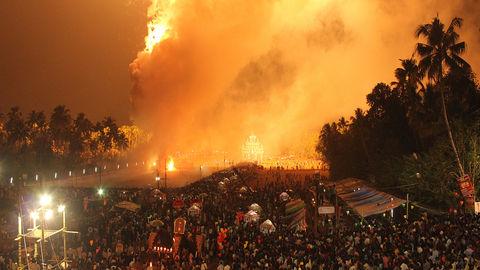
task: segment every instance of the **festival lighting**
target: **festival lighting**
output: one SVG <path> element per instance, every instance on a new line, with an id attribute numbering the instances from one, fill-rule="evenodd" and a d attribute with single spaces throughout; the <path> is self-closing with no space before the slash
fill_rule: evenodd
<path id="1" fill-rule="evenodd" d="M 166 165 L 166 170 L 169 171 L 174 171 L 176 170 L 174 161 L 173 160 L 171 157 L 169 157 Z"/>
<path id="2" fill-rule="evenodd" d="M 103 196 L 105 191 L 104 190 L 103 188 L 99 188 L 97 192 L 97 193 L 99 196 Z"/>
<path id="3" fill-rule="evenodd" d="M 47 209 L 44 214 L 44 219 L 47 220 L 51 219 L 53 217 L 53 213 L 52 209 Z"/>
<path id="4" fill-rule="evenodd" d="M 48 194 L 43 194 L 40 196 L 39 203 L 41 207 L 47 206 L 51 203 L 52 199 L 52 196 Z"/>
<path id="5" fill-rule="evenodd" d="M 65 205 L 62 204 L 58 206 L 57 210 L 60 214 L 61 213 L 65 211 Z"/>
<path id="6" fill-rule="evenodd" d="M 30 218 L 33 220 L 37 220 L 39 217 L 39 215 L 37 211 L 34 211 L 30 213 Z"/>

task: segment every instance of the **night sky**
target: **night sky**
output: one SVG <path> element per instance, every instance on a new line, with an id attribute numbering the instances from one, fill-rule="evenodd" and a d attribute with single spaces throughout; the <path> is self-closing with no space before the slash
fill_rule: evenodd
<path id="1" fill-rule="evenodd" d="M 109 114 L 123 123 L 128 122 L 130 113 L 129 96 L 131 85 L 128 65 L 135 58 L 138 51 L 143 49 L 143 40 L 146 33 L 146 14 L 147 1 L 102 0 L 61 1 L 55 0 L 29 1 L 1 0 L 0 8 L 0 112 L 4 112 L 14 105 L 20 106 L 25 113 L 33 109 L 50 112 L 53 107 L 59 104 L 65 104 L 73 113 L 84 112 L 94 120 L 98 120 Z"/>
<path id="2" fill-rule="evenodd" d="M 174 67 L 178 61 L 188 65 L 188 52 L 196 55 L 195 62 L 200 65 L 193 75 L 175 74 L 181 83 L 195 77 L 201 78 L 201 83 L 192 83 L 192 92 L 209 98 L 219 98 L 206 93 L 214 89 L 210 82 L 224 82 L 224 89 L 231 89 L 229 79 L 224 74 L 229 68 L 234 78 L 250 62 L 254 63 L 270 52 L 277 51 L 297 69 L 317 70 L 305 80 L 304 72 L 298 71 L 291 81 L 308 85 L 301 88 L 300 98 L 307 92 L 321 99 L 306 98 L 316 102 L 315 106 L 301 103 L 302 108 L 322 107 L 324 111 L 317 110 L 316 125 L 365 105 L 365 94 L 379 81 L 393 81 L 393 71 L 399 64 L 398 59 L 411 56 L 416 40 L 413 34 L 416 26 L 427 22 L 439 12 L 446 24 L 452 16 L 462 16 L 466 21 L 461 33 L 468 45 L 465 57 L 477 72 L 480 65 L 480 56 L 477 52 L 480 45 L 480 6 L 476 0 L 452 2 L 445 0 L 414 1 L 410 0 L 388 1 L 304 1 L 311 4 L 315 2 L 318 9 L 302 9 L 303 2 L 291 1 L 300 7 L 291 11 L 293 7 L 275 9 L 275 1 L 231 1 L 216 6 L 214 1 L 184 1 L 181 8 L 184 12 L 177 17 L 178 31 L 184 34 L 172 48 L 186 48 L 168 56 Z M 48 115 L 53 107 L 63 103 L 74 113 L 83 112 L 94 121 L 110 115 L 122 123 L 128 123 L 131 118 L 138 119 L 132 113 L 130 98 L 132 82 L 128 66 L 144 47 L 149 0 L 46 0 L 39 1 L 0 0 L 0 112 L 7 112 L 11 106 L 20 106 L 24 113 L 34 110 L 44 110 Z M 159 83 L 152 81 L 150 87 L 145 86 L 144 99 L 150 102 L 142 107 L 156 108 L 169 90 L 178 88 L 159 87 Z M 163 76 L 172 72 L 171 66 L 165 66 L 162 58 L 153 62 L 151 73 Z M 227 69 L 220 64 L 217 71 L 203 66 L 216 59 L 227 62 Z M 308 34 L 308 49 L 288 49 L 290 42 L 296 46 L 305 40 L 302 34 Z M 188 89 L 181 88 L 180 100 L 183 108 L 185 100 L 197 102 L 198 98 L 186 96 Z M 146 110 L 153 119 L 152 125 L 158 125 L 158 115 Z M 312 112 L 303 110 L 293 118 L 300 119 Z M 195 107 L 202 113 L 209 111 L 200 106 Z M 168 106 L 177 106 L 175 102 L 168 102 Z M 303 20 L 310 13 L 312 20 Z M 195 49 L 191 44 L 205 46 Z M 347 80 L 342 76 L 345 72 L 349 74 Z M 242 32 L 239 39 L 233 35 Z M 304 67 L 310 61 L 313 67 Z M 309 91 L 316 88 L 320 93 Z M 301 53 L 309 56 L 303 59 Z M 218 52 L 222 58 L 215 57 Z"/>

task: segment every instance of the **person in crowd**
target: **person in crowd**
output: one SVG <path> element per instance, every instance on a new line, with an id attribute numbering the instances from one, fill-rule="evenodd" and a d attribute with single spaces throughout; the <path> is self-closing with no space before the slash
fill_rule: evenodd
<path id="1" fill-rule="evenodd" d="M 292 199 L 311 200 L 309 186 L 314 182 L 312 178 L 298 174 L 283 174 L 277 169 L 263 169 L 267 184 L 258 184 L 258 167 L 240 167 L 217 173 L 184 187 L 162 191 L 145 189 L 111 189 L 100 199 L 92 189 L 65 188 L 56 193 L 67 202 L 70 212 L 76 213 L 74 218 L 69 216 L 69 228 L 78 230 L 79 234 L 68 237 L 68 249 L 69 269 L 217 269 L 221 270 L 240 269 L 461 269 L 477 269 L 480 265 L 480 217 L 469 214 L 437 216 L 421 215 L 418 219 L 400 220 L 378 217 L 361 221 L 354 219 L 343 223 L 334 231 L 333 221 L 323 220 L 319 225 L 321 232 L 317 237 L 312 232 L 311 214 L 306 216 L 307 229 L 297 226 L 292 227 L 285 213 L 285 202 L 279 199 L 279 193 L 287 191 Z M 246 213 L 253 202 L 261 205 L 260 218 L 257 222 L 247 222 L 238 212 Z M 15 256 L 14 249 L 9 253 L 0 255 L 0 269 L 13 269 Z M 269 218 L 277 229 L 266 234 L 259 229 L 259 224 Z M 178 234 L 173 222 L 178 218 L 186 218 L 185 232 Z M 122 201 L 129 201 L 139 205 L 140 209 L 124 209 L 115 206 Z M 188 210 L 193 203 L 200 207 L 200 212 L 193 213 Z M 56 255 L 50 250 L 46 250 L 45 255 L 50 261 Z M 61 254 L 61 245 L 57 242 L 56 253 Z M 33 258 L 30 263 L 33 268 L 37 261 Z M 8 194 L 4 189 L 0 194 Z"/>

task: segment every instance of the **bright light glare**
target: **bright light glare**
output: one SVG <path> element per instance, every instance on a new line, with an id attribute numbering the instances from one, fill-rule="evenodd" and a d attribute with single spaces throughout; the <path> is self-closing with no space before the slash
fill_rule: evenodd
<path id="1" fill-rule="evenodd" d="M 53 216 L 53 211 L 51 209 L 47 209 L 45 212 L 44 218 L 46 219 L 44 220 L 48 220 L 52 218 Z"/>
<path id="2" fill-rule="evenodd" d="M 58 209 L 57 209 L 59 213 L 64 212 L 65 208 L 65 205 L 62 204 L 58 206 Z"/>
<path id="3" fill-rule="evenodd" d="M 166 167 L 167 171 L 172 171 L 176 170 L 175 165 L 175 164 L 172 158 L 170 157 L 167 162 Z"/>
<path id="4" fill-rule="evenodd" d="M 50 204 L 52 200 L 52 199 L 51 195 L 47 194 L 44 194 L 40 196 L 40 200 L 39 201 L 41 207 L 46 206 Z"/>
<path id="5" fill-rule="evenodd" d="M 36 220 L 40 217 L 39 216 L 37 211 L 34 211 L 30 213 L 30 217 L 34 220 Z"/>
<path id="6" fill-rule="evenodd" d="M 102 196 L 104 193 L 104 189 L 103 188 L 99 188 L 97 192 L 98 194 L 98 195 Z"/>

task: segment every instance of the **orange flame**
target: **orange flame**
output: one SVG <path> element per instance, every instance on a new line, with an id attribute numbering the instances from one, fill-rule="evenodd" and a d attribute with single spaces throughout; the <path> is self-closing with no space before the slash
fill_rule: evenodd
<path id="1" fill-rule="evenodd" d="M 148 9 L 147 14 L 149 21 L 147 24 L 148 29 L 148 33 L 145 39 L 145 47 L 144 52 L 151 53 L 156 45 L 165 40 L 169 38 L 171 34 L 171 28 L 170 23 L 173 17 L 173 5 L 175 4 L 175 0 L 152 0 L 151 4 Z"/>
<path id="2" fill-rule="evenodd" d="M 166 166 L 167 171 L 172 171 L 176 170 L 174 162 L 172 158 L 170 157 L 169 156 Z"/>

